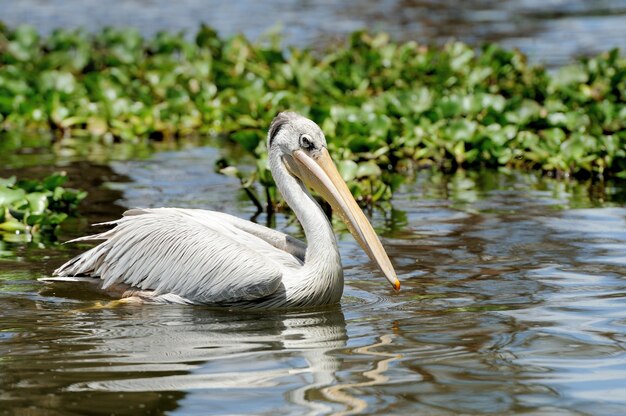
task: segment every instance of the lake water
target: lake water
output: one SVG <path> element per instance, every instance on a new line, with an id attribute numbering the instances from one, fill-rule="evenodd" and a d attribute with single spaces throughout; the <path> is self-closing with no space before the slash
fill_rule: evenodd
<path id="1" fill-rule="evenodd" d="M 225 1 L 183 0 L 112 0 L 106 1 L 84 0 L 0 0 L 0 20 L 10 25 L 29 23 L 45 34 L 58 27 L 69 28 L 83 27 L 89 30 L 98 30 L 106 26 L 135 27 L 148 37 L 160 30 L 195 32 L 202 22 L 210 25 L 226 36 L 241 32 L 255 40 L 273 28 L 284 34 L 286 44 L 321 48 L 355 30 L 366 28 L 376 31 L 387 31 L 400 40 L 412 39 L 423 43 L 442 43 L 454 38 L 478 45 L 487 42 L 498 42 L 507 47 L 516 47 L 528 54 L 531 61 L 544 63 L 550 66 L 563 65 L 575 56 L 593 55 L 614 47 L 626 48 L 626 0 L 463 0 L 361 0 L 357 2 L 290 0 L 257 1 L 253 0 Z"/>
<path id="2" fill-rule="evenodd" d="M 82 248 L 69 245 L 44 248 L 5 245 L 0 265 L 0 414 L 19 415 L 116 414 L 230 415 L 467 414 L 617 415 L 626 413 L 626 212 L 623 185 L 555 181 L 532 175 L 489 172 L 446 175 L 422 172 L 399 192 L 389 207 L 372 211 L 372 222 L 381 235 L 404 287 L 396 295 L 351 237 L 338 226 L 347 286 L 339 306 L 312 310 L 288 312 L 241 313 L 180 306 L 109 306 L 107 298 L 78 286 L 45 285 L 36 281 Z M 213 208 L 250 218 L 255 212 L 233 179 L 212 173 L 213 164 L 221 152 L 212 146 L 157 153 L 148 159 L 112 163 L 110 167 L 79 163 L 63 163 L 71 176 L 92 191 L 83 211 L 85 218 L 67 224 L 62 239 L 88 232 L 86 223 L 116 218 L 126 206 L 172 206 Z M 301 236 L 299 226 L 280 213 L 270 220 L 278 228 Z"/>
<path id="3" fill-rule="evenodd" d="M 422 171 L 394 197 L 393 203 L 370 213 L 402 281 L 402 291 L 396 294 L 340 224 L 336 223 L 347 280 L 341 305 L 315 310 L 254 314 L 175 306 L 110 306 L 106 297 L 72 285 L 47 286 L 36 281 L 82 249 L 73 245 L 44 246 L 0 243 L 0 415 L 132 414 L 227 415 L 469 414 L 626 415 L 626 189 L 623 183 L 578 183 L 503 172 L 461 172 L 451 176 Z M 218 2 L 214 1 L 116 0 L 105 2 L 70 0 L 0 0 L 1 20 L 10 25 L 32 23 L 44 34 L 58 27 L 98 29 L 108 25 L 137 27 L 147 37 L 162 29 L 192 32 L 204 21 L 226 35 L 242 32 L 254 40 L 279 23 L 287 44 L 320 48 L 363 26 L 392 33 L 395 38 L 440 43 L 454 37 L 477 45 L 489 40 L 524 50 L 532 61 L 558 67 L 575 56 L 594 54 L 612 47 L 626 48 L 626 0 L 502 0 L 438 1 L 374 0 L 355 3 L 320 1 Z M 68 171 L 74 185 L 91 191 L 82 211 L 83 217 L 65 224 L 62 241 L 89 232 L 86 224 L 117 218 L 125 208 L 139 206 L 173 206 L 216 209 L 251 219 L 255 210 L 233 179 L 211 173 L 220 152 L 212 146 L 157 153 L 150 158 L 102 165 L 39 153 L 1 156 L 0 176 L 11 174 L 42 176 L 58 167 Z M 279 214 L 271 218 L 261 215 L 256 220 L 301 237 L 301 230 L 289 216 Z M 89 158 L 107 159 L 106 149 Z"/>

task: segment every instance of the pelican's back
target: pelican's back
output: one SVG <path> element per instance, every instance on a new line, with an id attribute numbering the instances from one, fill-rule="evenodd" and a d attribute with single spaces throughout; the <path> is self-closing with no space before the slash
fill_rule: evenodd
<path id="1" fill-rule="evenodd" d="M 111 222 L 115 227 L 103 233 L 78 239 L 72 241 L 105 240 L 97 246 L 77 256 L 57 269 L 54 274 L 60 276 L 87 276 L 101 279 L 103 290 L 118 284 L 125 284 L 134 289 L 153 292 L 155 296 L 166 294 L 175 294 L 190 303 L 207 304 L 229 304 L 260 299 L 271 295 L 280 288 L 284 264 L 295 266 L 300 264 L 299 260 L 290 254 L 278 249 L 259 237 L 235 226 L 229 221 L 225 221 L 225 214 L 208 211 L 167 208 L 152 209 L 138 209 L 127 211 L 121 219 Z"/>

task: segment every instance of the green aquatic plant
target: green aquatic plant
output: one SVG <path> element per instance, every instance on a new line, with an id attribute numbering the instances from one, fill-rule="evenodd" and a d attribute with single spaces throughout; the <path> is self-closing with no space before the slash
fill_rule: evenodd
<path id="1" fill-rule="evenodd" d="M 59 225 L 75 212 L 78 205 L 86 196 L 86 192 L 63 187 L 62 185 L 67 181 L 67 176 L 63 173 L 55 173 L 41 180 L 18 180 L 14 177 L 6 178 L 0 178 L 0 240 L 15 241 L 30 241 L 35 236 L 42 236 L 49 239 L 54 237 Z"/>
<path id="2" fill-rule="evenodd" d="M 148 141 L 182 140 L 193 135 L 216 135 L 237 143 L 257 158 L 256 170 L 244 173 L 237 160 L 221 160 L 220 170 L 239 177 L 250 196 L 261 183 L 270 202 L 278 201 L 265 156 L 265 135 L 271 119 L 281 110 L 295 110 L 317 121 L 326 133 L 330 150 L 357 198 L 365 203 L 388 199 L 406 175 L 425 165 L 449 172 L 459 168 L 500 167 L 541 170 L 554 176 L 626 176 L 626 60 L 615 50 L 581 60 L 552 73 L 540 67 L 528 65 L 524 54 L 488 44 L 478 51 L 457 41 L 438 48 L 412 42 L 396 43 L 385 34 L 353 33 L 343 45 L 336 45 L 321 54 L 298 48 L 282 48 L 276 38 L 254 44 L 242 36 L 223 38 L 204 25 L 192 40 L 182 34 L 162 33 L 145 40 L 133 29 L 107 29 L 94 35 L 79 31 L 58 30 L 42 39 L 33 28 L 22 26 L 12 29 L 0 25 L 0 131 L 51 131 L 50 142 L 87 142 L 143 144 Z"/>

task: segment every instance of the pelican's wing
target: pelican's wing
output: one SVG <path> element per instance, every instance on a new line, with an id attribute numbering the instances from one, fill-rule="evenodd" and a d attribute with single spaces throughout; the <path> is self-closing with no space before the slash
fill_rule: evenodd
<path id="1" fill-rule="evenodd" d="M 298 258 L 299 260 L 304 261 L 307 246 L 304 242 L 294 237 L 275 230 L 225 213 L 202 210 L 188 210 L 191 211 L 198 211 L 200 215 L 207 215 L 216 218 L 216 220 L 220 220 L 228 222 L 239 229 L 262 239 L 273 246 Z"/>
<path id="2" fill-rule="evenodd" d="M 221 214 L 209 211 L 166 208 L 153 209 L 138 209 L 127 211 L 122 219 L 112 222 L 116 227 L 104 233 L 75 240 L 105 240 L 101 244 L 71 260 L 55 271 L 58 276 L 73 276 L 77 275 L 101 277 L 104 289 L 114 284 L 123 283 L 139 289 L 154 291 L 155 295 L 171 293 L 197 303 L 225 303 L 258 299 L 274 293 L 280 286 L 284 269 L 301 265 L 301 260 L 260 238 L 235 226 Z"/>

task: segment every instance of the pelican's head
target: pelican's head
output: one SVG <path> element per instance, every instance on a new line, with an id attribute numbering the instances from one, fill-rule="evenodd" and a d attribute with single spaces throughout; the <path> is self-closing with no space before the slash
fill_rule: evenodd
<path id="1" fill-rule="evenodd" d="M 268 149 L 278 148 L 282 160 L 289 172 L 321 195 L 341 217 L 354 237 L 372 260 L 376 263 L 395 290 L 399 290 L 400 284 L 392 265 L 374 230 L 365 215 L 356 202 L 335 166 L 328 152 L 325 137 L 319 126 L 312 121 L 298 114 L 291 112 L 284 112 L 277 115 L 271 123 L 268 135 Z"/>

